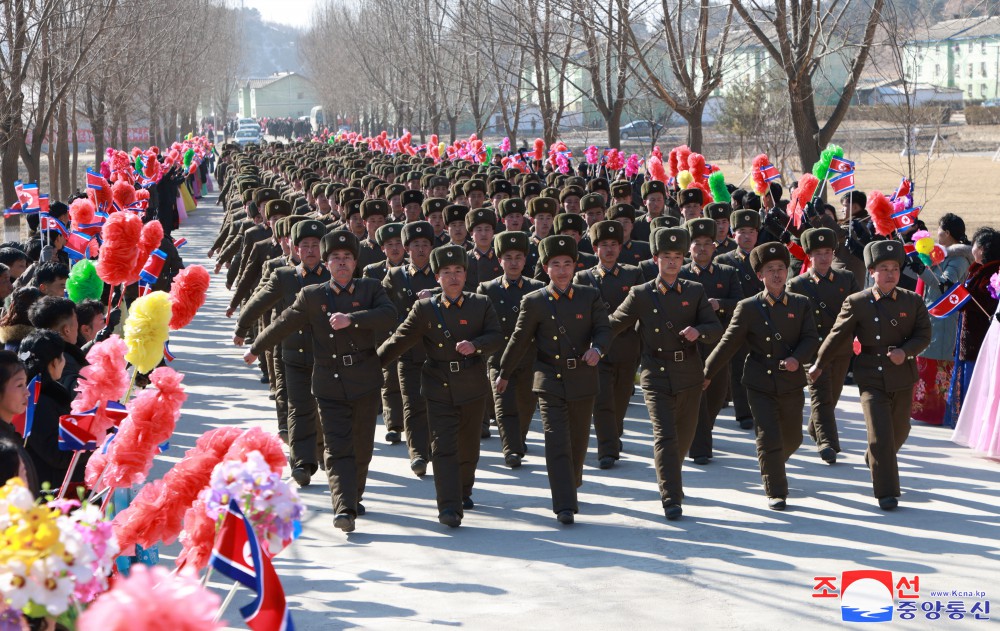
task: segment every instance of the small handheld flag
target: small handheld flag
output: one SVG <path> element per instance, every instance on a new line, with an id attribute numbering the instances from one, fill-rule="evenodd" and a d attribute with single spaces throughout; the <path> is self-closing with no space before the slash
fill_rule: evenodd
<path id="1" fill-rule="evenodd" d="M 167 362 L 171 362 L 175 359 L 175 355 L 170 352 L 169 346 L 169 342 L 165 340 L 164 345 L 164 349 L 163 351 L 164 357 Z"/>
<path id="2" fill-rule="evenodd" d="M 963 284 L 954 284 L 950 290 L 943 295 L 928 308 L 929 315 L 939 318 L 947 317 L 964 306 L 971 296 Z"/>
<path id="3" fill-rule="evenodd" d="M 914 208 L 903 210 L 890 216 L 900 234 L 901 234 L 915 227 L 917 218 L 922 207 L 915 207 Z"/>
<path id="4" fill-rule="evenodd" d="M 152 284 L 156 282 L 164 267 L 166 257 L 166 253 L 159 249 L 155 249 L 150 255 L 144 267 L 140 273 L 140 280 L 147 283 Z"/>
<path id="5" fill-rule="evenodd" d="M 854 178 L 856 178 L 853 171 L 839 175 L 829 181 L 830 187 L 833 192 L 838 195 L 844 193 L 854 190 L 855 186 Z"/>
<path id="6" fill-rule="evenodd" d="M 28 384 L 28 398 L 26 410 L 23 414 L 16 415 L 12 420 L 15 429 L 23 438 L 26 443 L 32 431 L 36 405 L 39 400 L 41 392 L 41 382 L 39 376 L 35 376 Z"/>
<path id="7" fill-rule="evenodd" d="M 778 179 L 782 176 L 776 167 L 769 163 L 761 167 L 761 174 L 766 182 L 770 182 L 777 179 Z"/>
<path id="8" fill-rule="evenodd" d="M 65 451 L 92 451 L 97 449 L 96 437 L 89 431 L 94 417 L 90 414 L 62 415 L 59 420 L 58 431 L 58 449 Z"/>
<path id="9" fill-rule="evenodd" d="M 855 164 L 853 161 L 840 157 L 834 156 L 831 160 L 829 165 L 828 172 L 831 175 L 837 174 L 852 173 L 855 171 Z"/>

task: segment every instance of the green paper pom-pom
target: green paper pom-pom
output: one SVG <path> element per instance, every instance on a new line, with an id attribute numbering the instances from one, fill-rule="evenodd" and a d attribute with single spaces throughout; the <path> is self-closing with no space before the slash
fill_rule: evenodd
<path id="1" fill-rule="evenodd" d="M 82 260 L 72 267 L 66 286 L 67 292 L 70 299 L 77 304 L 88 299 L 100 300 L 104 289 L 104 283 L 98 275 L 95 264 L 89 260 Z"/>
<path id="2" fill-rule="evenodd" d="M 708 179 L 709 186 L 714 202 L 731 203 L 731 196 L 726 186 L 724 175 L 721 171 L 716 171 L 711 174 Z"/>
<path id="3" fill-rule="evenodd" d="M 834 157 L 843 157 L 844 153 L 842 147 L 830 143 L 822 152 L 819 161 L 813 164 L 812 172 L 815 177 L 821 181 L 827 178 L 830 163 Z"/>

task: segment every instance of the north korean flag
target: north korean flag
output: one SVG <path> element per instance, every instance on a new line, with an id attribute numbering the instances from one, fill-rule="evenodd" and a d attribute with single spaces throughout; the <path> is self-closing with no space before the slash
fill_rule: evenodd
<path id="1" fill-rule="evenodd" d="M 761 174 L 766 182 L 770 182 L 774 180 L 779 179 L 781 175 L 777 168 L 771 164 L 768 164 L 761 168 Z"/>
<path id="2" fill-rule="evenodd" d="M 77 261 L 86 258 L 87 254 L 87 248 L 94 237 L 83 232 L 73 231 L 67 237 L 67 242 L 63 248 L 71 260 Z"/>
<path id="3" fill-rule="evenodd" d="M 60 416 L 58 430 L 58 449 L 65 451 L 91 451 L 96 450 L 97 446 L 96 438 L 90 430 L 94 418 L 93 414 L 72 414 Z"/>
<path id="4" fill-rule="evenodd" d="M 23 438 L 26 443 L 32 432 L 35 410 L 40 398 L 41 390 L 41 385 L 40 377 L 36 375 L 28 384 L 28 397 L 27 406 L 25 412 L 14 416 L 11 421 L 14 428 Z"/>
<path id="5" fill-rule="evenodd" d="M 237 502 L 231 501 L 226 512 L 211 555 L 211 565 L 217 571 L 254 591 L 256 595 L 251 603 L 240 610 L 249 628 L 255 631 L 294 631 L 294 626 L 280 581 L 269 558 L 264 554 L 252 525 L 241 511 Z"/>
<path id="6" fill-rule="evenodd" d="M 24 184 L 22 187 L 22 192 L 19 196 L 24 213 L 34 213 L 39 212 L 41 206 L 40 201 L 38 185 L 36 182 L 31 184 Z"/>
<path id="7" fill-rule="evenodd" d="M 144 267 L 140 273 L 140 280 L 150 284 L 154 284 L 158 278 L 162 271 L 165 263 L 166 253 L 159 249 L 155 249 L 150 255 Z"/>
<path id="8" fill-rule="evenodd" d="M 915 227 L 916 223 L 921 207 L 915 207 L 890 215 L 897 229 L 901 234 Z"/>
<path id="9" fill-rule="evenodd" d="M 830 187 L 833 192 L 838 195 L 855 189 L 855 185 L 854 178 L 855 177 L 854 172 L 848 172 L 837 176 L 829 181 Z"/>
<path id="10" fill-rule="evenodd" d="M 963 284 L 954 284 L 948 292 L 943 295 L 928 308 L 928 312 L 932 316 L 939 318 L 947 317 L 964 306 L 971 298 L 971 296 Z"/>
<path id="11" fill-rule="evenodd" d="M 42 212 L 40 215 L 40 230 L 54 230 L 68 239 L 69 233 L 65 226 L 61 221 L 50 215 L 46 212 Z"/>
<path id="12" fill-rule="evenodd" d="M 834 174 L 853 173 L 855 170 L 855 162 L 843 158 L 835 157 L 831 159 L 827 173 Z"/>

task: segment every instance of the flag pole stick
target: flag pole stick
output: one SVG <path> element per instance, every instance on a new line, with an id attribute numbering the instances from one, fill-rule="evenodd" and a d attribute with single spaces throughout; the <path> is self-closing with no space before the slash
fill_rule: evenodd
<path id="1" fill-rule="evenodd" d="M 77 449 L 74 453 L 64 480 L 58 494 L 57 499 L 62 499 L 65 495 L 71 480 L 73 472 L 79 460 L 81 452 Z"/>
<path id="2" fill-rule="evenodd" d="M 230 590 L 221 605 L 214 619 L 215 622 L 219 622 L 226 609 L 227 609 L 239 587 L 239 582 L 234 582 Z"/>

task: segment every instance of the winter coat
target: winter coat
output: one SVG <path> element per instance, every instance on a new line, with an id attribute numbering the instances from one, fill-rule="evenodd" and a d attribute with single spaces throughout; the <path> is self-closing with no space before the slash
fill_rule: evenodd
<path id="1" fill-rule="evenodd" d="M 996 313 L 998 301 L 989 294 L 989 285 L 991 277 L 1000 271 L 1000 260 L 988 262 L 982 265 L 975 263 L 969 269 L 967 288 L 972 298 L 962 309 L 963 314 L 959 334 L 959 361 L 976 361 L 981 346 L 992 320 L 983 310 L 990 314 Z"/>
<path id="2" fill-rule="evenodd" d="M 926 267 L 920 275 L 924 285 L 924 302 L 928 307 L 936 301 L 955 284 L 962 283 L 966 280 L 968 271 L 974 260 L 971 251 L 971 246 L 963 244 L 955 244 L 947 248 L 947 255 L 939 265 Z M 958 311 L 945 318 L 931 317 L 932 337 L 930 345 L 920 356 L 929 359 L 940 361 L 954 361 L 957 341 L 958 325 Z"/>
<path id="3" fill-rule="evenodd" d="M 20 324 L 0 326 L 0 341 L 6 350 L 10 350 L 17 352 L 21 341 L 35 328 L 30 325 Z"/>
<path id="4" fill-rule="evenodd" d="M 41 485 L 48 481 L 51 489 L 57 490 L 62 484 L 74 452 L 60 450 L 58 446 L 58 424 L 60 416 L 71 413 L 72 395 L 59 383 L 50 379 L 45 375 L 40 396 L 35 408 L 33 428 L 27 442 L 26 448 L 31 457 Z M 73 476 L 73 481 L 82 481 L 89 454 L 85 452 L 79 460 Z"/>

